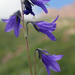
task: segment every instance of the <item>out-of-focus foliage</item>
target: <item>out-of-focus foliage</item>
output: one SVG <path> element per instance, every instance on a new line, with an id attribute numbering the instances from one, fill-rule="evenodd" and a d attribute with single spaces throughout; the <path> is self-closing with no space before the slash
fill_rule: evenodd
<path id="1" fill-rule="evenodd" d="M 59 61 L 58 62 L 61 68 L 61 72 L 55 72 L 51 70 L 51 75 L 75 75 L 75 19 L 65 19 L 65 18 L 63 19 L 59 18 L 59 20 L 57 22 L 57 28 L 53 33 L 57 39 L 57 41 L 53 41 L 51 42 L 49 38 L 45 35 L 36 31 L 30 24 L 29 26 L 29 30 L 28 39 L 30 52 L 32 67 L 33 71 L 34 66 L 33 62 L 34 58 L 34 50 L 37 48 L 47 49 L 47 51 L 51 54 L 58 54 L 56 55 L 62 54 L 64 55 L 62 59 Z M 25 41 L 24 38 L 22 28 L 20 34 L 18 38 L 16 38 L 13 31 L 12 31 L 8 33 L 4 31 L 5 27 L 5 22 L 4 24 L 1 20 L 0 23 L 0 75 L 30 75 L 28 60 L 27 54 Z M 37 75 L 38 75 L 39 72 L 41 70 L 40 75 L 47 75 L 46 69 L 45 68 L 42 62 L 38 59 L 38 54 L 36 58 L 37 64 L 36 63 L 37 71 Z M 52 19 L 50 20 L 46 19 L 45 21 L 47 20 L 48 22 L 54 20 Z M 42 67 L 43 67 L 42 71 L 41 69 Z"/>

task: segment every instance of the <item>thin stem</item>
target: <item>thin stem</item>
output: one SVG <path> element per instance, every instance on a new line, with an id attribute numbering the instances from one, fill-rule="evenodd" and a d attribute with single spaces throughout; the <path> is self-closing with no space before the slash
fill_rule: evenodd
<path id="1" fill-rule="evenodd" d="M 28 44 L 27 37 L 25 37 L 26 41 L 27 49 L 28 57 L 29 63 L 30 71 L 31 75 L 32 75 L 31 63 L 30 60 L 29 49 Z"/>
<path id="2" fill-rule="evenodd" d="M 31 63 L 30 60 L 29 49 L 28 45 L 27 36 L 25 36 L 26 43 L 27 47 L 28 58 L 30 70 L 30 74 L 32 75 Z M 25 28 L 24 25 L 24 19 L 23 8 L 23 4 L 22 0 L 20 0 L 21 2 L 22 13 L 22 17 L 23 29 L 25 31 L 27 30 L 25 29 L 24 28 Z"/>
<path id="3" fill-rule="evenodd" d="M 36 50 L 34 53 L 34 75 L 36 75 Z"/>

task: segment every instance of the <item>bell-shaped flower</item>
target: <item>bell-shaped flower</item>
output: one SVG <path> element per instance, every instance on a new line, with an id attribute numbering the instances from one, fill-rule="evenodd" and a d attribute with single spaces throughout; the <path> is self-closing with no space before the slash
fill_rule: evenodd
<path id="1" fill-rule="evenodd" d="M 19 10 L 16 12 L 11 16 L 10 17 L 9 19 L 2 19 L 2 22 L 3 20 L 6 24 L 7 23 L 5 28 L 5 32 L 9 32 L 13 29 L 14 29 L 14 33 L 17 38 L 19 36 L 20 28 L 22 28 L 22 25 L 20 24 L 21 18 L 20 20 L 21 14 Z"/>
<path id="2" fill-rule="evenodd" d="M 37 52 L 38 50 L 39 59 L 40 57 L 45 66 L 47 71 L 48 75 L 50 75 L 50 67 L 53 71 L 60 72 L 60 67 L 58 63 L 56 61 L 60 60 L 63 56 L 64 55 L 54 55 L 56 54 L 52 55 L 45 51 L 41 49 L 36 49 Z"/>
<path id="3" fill-rule="evenodd" d="M 39 6 L 40 7 L 44 10 L 45 13 L 48 13 L 48 11 L 44 4 L 46 4 L 51 0 L 31 0 L 31 2 L 35 5 Z"/>
<path id="4" fill-rule="evenodd" d="M 34 16 L 35 16 L 34 12 L 32 10 L 32 5 L 28 0 L 24 0 L 25 10 L 23 10 L 23 12 L 25 15 L 32 14 Z"/>
<path id="5" fill-rule="evenodd" d="M 59 14 L 56 19 L 51 23 L 43 21 L 34 22 L 32 21 L 30 22 L 34 27 L 36 30 L 47 35 L 51 40 L 52 41 L 56 41 L 56 39 L 54 35 L 52 33 L 56 28 L 56 23 L 55 23 L 59 16 Z"/>

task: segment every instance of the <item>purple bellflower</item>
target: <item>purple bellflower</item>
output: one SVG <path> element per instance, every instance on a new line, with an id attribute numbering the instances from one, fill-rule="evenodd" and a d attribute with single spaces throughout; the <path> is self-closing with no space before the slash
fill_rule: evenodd
<path id="1" fill-rule="evenodd" d="M 55 23 L 59 16 L 59 14 L 56 19 L 51 23 L 43 21 L 33 22 L 32 21 L 30 22 L 34 27 L 37 31 L 45 34 L 52 40 L 50 41 L 56 41 L 56 40 L 55 36 L 50 32 L 53 32 L 56 28 L 56 23 Z"/>
<path id="2" fill-rule="evenodd" d="M 51 0 L 31 0 L 31 2 L 35 5 L 39 6 L 40 7 L 44 10 L 45 13 L 48 13 L 48 11 L 44 4 L 46 4 Z"/>
<path id="3" fill-rule="evenodd" d="M 10 17 L 9 19 L 1 19 L 6 23 L 8 23 L 6 25 L 5 32 L 9 32 L 13 29 L 14 29 L 14 33 L 17 38 L 19 36 L 20 28 L 22 28 L 22 25 L 20 24 L 21 18 L 20 20 L 21 14 L 19 10 L 11 16 Z"/>
<path id="4" fill-rule="evenodd" d="M 49 69 L 50 67 L 53 71 L 60 72 L 60 67 L 58 63 L 56 61 L 60 60 L 63 56 L 64 55 L 54 55 L 56 54 L 52 55 L 51 55 L 47 52 L 41 49 L 36 49 L 36 51 L 38 51 L 39 58 L 41 59 L 45 66 L 48 73 L 48 75 L 50 75 L 50 69 Z"/>
<path id="5" fill-rule="evenodd" d="M 24 11 L 23 9 L 23 13 L 27 15 L 29 14 L 33 14 L 31 15 L 35 16 L 34 12 L 32 10 L 32 5 L 34 4 L 32 4 L 27 0 L 24 1 L 25 9 Z"/>

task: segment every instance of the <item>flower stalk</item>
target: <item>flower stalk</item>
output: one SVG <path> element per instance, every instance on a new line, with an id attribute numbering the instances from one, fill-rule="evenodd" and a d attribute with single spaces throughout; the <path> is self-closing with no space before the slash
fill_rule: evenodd
<path id="1" fill-rule="evenodd" d="M 27 49 L 28 58 L 30 71 L 30 75 L 32 75 L 32 71 L 30 59 L 29 48 L 28 46 L 27 35 L 25 37 Z M 23 30 L 26 32 L 27 29 L 25 29 L 24 24 L 24 19 L 23 8 L 23 4 L 22 0 L 20 0 L 21 2 L 22 14 L 22 20 L 23 26 Z"/>
<path id="2" fill-rule="evenodd" d="M 29 63 L 30 71 L 31 75 L 32 75 L 32 71 L 30 59 L 29 50 L 28 44 L 27 37 L 25 37 L 27 48 L 28 57 Z"/>

